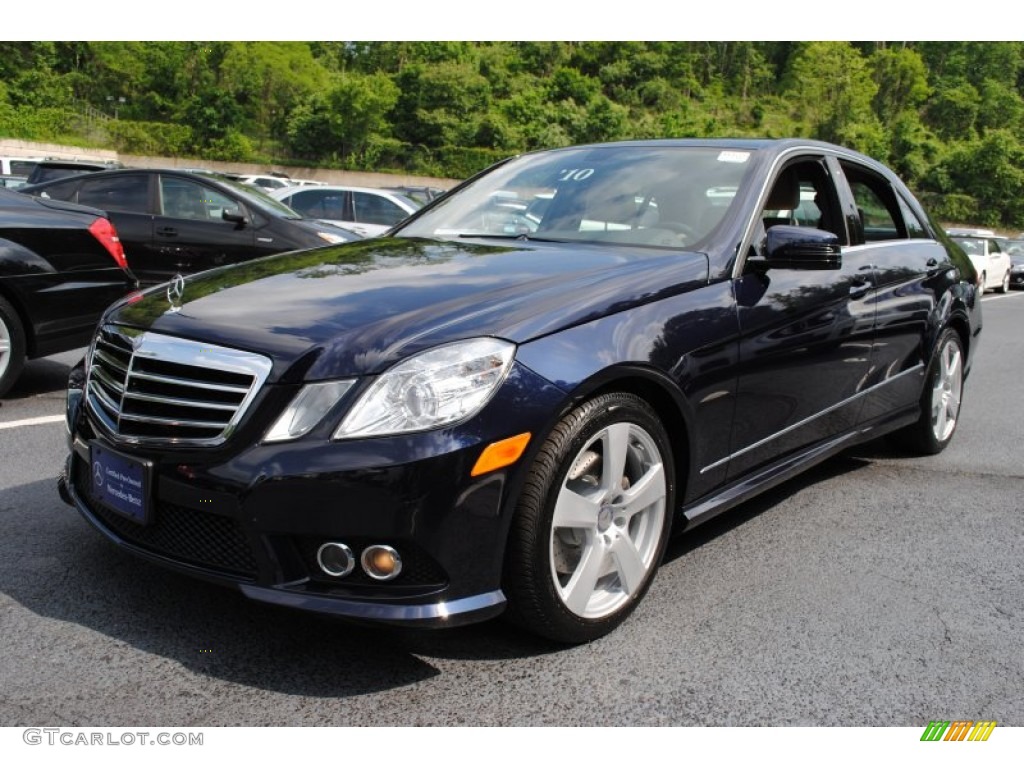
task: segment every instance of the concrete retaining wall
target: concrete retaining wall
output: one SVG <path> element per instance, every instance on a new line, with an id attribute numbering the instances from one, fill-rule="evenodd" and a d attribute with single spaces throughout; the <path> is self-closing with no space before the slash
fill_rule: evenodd
<path id="1" fill-rule="evenodd" d="M 406 174 L 378 173 L 305 168 L 202 160 L 191 158 L 168 158 L 121 155 L 115 151 L 57 145 L 4 138 L 0 138 L 0 155 L 16 157 L 38 157 L 81 160 L 118 161 L 129 167 L 158 168 L 202 168 L 216 171 L 246 174 L 267 174 L 272 171 L 286 174 L 291 177 L 349 186 L 381 187 L 404 186 L 429 186 L 448 189 L 457 184 L 458 180 Z"/>

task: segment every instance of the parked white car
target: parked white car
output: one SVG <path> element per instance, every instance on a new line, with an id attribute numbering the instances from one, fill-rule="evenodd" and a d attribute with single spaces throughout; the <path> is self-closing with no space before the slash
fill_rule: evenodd
<path id="1" fill-rule="evenodd" d="M 249 185 L 258 187 L 267 192 L 290 187 L 292 184 L 289 178 L 270 175 L 249 174 L 237 176 L 238 181 Z"/>
<path id="2" fill-rule="evenodd" d="M 340 186 L 318 186 L 314 187 L 291 187 L 271 191 L 269 195 L 281 201 L 306 218 L 322 220 L 355 232 L 364 237 L 373 237 L 384 233 L 420 208 L 420 204 L 405 196 L 381 189 Z"/>
<path id="3" fill-rule="evenodd" d="M 1007 239 L 995 235 L 991 230 L 952 229 L 947 232 L 950 236 L 969 256 L 978 274 L 979 286 L 982 293 L 991 288 L 1003 293 L 1010 291 L 1012 260 L 1001 243 L 1005 243 Z"/>

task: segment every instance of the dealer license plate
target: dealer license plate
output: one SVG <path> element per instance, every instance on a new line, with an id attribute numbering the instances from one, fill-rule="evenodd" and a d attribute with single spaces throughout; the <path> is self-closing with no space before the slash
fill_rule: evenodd
<path id="1" fill-rule="evenodd" d="M 92 494 L 96 500 L 129 519 L 139 524 L 146 524 L 150 517 L 150 482 L 152 463 L 127 456 L 96 443 L 90 443 L 90 458 Z"/>

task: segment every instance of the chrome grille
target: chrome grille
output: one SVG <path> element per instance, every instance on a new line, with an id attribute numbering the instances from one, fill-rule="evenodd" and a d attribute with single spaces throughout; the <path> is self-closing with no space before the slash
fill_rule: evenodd
<path id="1" fill-rule="evenodd" d="M 125 442 L 213 446 L 225 441 L 237 425 L 269 374 L 272 366 L 269 358 L 224 347 L 114 326 L 104 326 L 99 330 L 91 351 L 86 396 L 89 411 L 113 437 Z"/>

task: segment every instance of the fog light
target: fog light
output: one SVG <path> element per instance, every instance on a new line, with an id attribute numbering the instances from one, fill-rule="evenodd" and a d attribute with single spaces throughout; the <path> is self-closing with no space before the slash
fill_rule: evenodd
<path id="1" fill-rule="evenodd" d="M 402 572 L 402 560 L 397 551 L 388 545 L 372 545 L 364 550 L 361 557 L 362 568 L 371 578 L 382 581 L 394 579 Z"/>
<path id="2" fill-rule="evenodd" d="M 349 575 L 355 567 L 355 559 L 351 549 L 343 543 L 333 542 L 327 542 L 320 546 L 317 552 L 317 561 L 322 571 L 326 574 L 333 577 L 343 577 Z"/>

